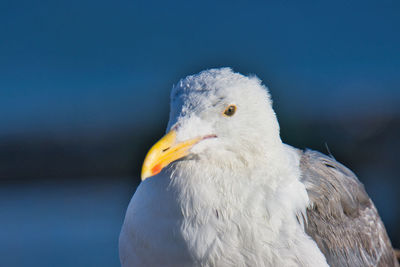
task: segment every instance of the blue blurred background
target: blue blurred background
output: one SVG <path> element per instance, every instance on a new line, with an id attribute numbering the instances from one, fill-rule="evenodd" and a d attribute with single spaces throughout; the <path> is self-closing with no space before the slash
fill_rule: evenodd
<path id="1" fill-rule="evenodd" d="M 378 208 L 394 245 L 400 247 L 400 172 L 398 152 L 400 148 L 400 1 L 162 1 L 65 1 L 8 1 L 0 0 L 0 266 L 118 266 L 118 236 L 128 202 L 139 181 L 140 166 L 146 151 L 164 132 L 168 117 L 169 93 L 171 86 L 184 76 L 212 67 L 229 66 L 241 73 L 258 75 L 270 89 L 278 116 L 284 141 L 301 148 L 309 147 L 327 153 L 326 143 L 334 156 L 357 173 Z"/>

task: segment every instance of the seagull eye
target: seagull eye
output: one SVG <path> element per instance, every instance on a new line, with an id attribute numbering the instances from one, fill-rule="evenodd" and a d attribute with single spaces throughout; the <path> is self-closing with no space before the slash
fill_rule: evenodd
<path id="1" fill-rule="evenodd" d="M 230 105 L 225 109 L 224 114 L 226 116 L 232 116 L 234 115 L 236 110 L 236 106 L 234 105 Z"/>

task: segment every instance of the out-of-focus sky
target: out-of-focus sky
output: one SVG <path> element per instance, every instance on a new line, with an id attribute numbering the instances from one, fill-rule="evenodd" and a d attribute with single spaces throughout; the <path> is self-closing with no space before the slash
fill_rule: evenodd
<path id="1" fill-rule="evenodd" d="M 298 116 L 355 116 L 365 113 L 390 113 L 399 111 L 400 89 L 400 1 L 103 1 L 2 1 L 0 6 L 0 135 L 39 133 L 62 134 L 79 134 L 128 126 L 142 127 L 158 122 L 160 114 L 165 121 L 170 87 L 180 78 L 203 69 L 220 66 L 230 66 L 239 72 L 256 74 L 270 87 L 278 110 Z"/>

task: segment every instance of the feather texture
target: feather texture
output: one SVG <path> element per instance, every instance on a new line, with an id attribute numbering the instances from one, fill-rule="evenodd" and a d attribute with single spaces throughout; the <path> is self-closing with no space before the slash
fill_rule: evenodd
<path id="1" fill-rule="evenodd" d="M 330 266 L 383 266 L 399 266 L 389 239 L 382 221 L 372 201 L 367 194 L 364 187 L 350 170 L 332 158 L 312 150 L 300 152 L 301 160 L 300 164 L 302 173 L 301 180 L 305 186 L 310 199 L 310 205 L 307 209 L 307 217 L 306 232 L 314 239 L 325 256 Z"/>

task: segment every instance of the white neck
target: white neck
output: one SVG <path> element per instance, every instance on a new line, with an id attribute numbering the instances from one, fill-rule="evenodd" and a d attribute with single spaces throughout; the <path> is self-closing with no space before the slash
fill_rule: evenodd
<path id="1" fill-rule="evenodd" d="M 125 263 L 133 263 L 137 266 L 174 266 L 178 265 L 187 266 L 327 266 L 326 260 L 315 243 L 305 233 L 296 216 L 303 212 L 309 201 L 304 187 L 299 181 L 299 157 L 293 149 L 282 145 L 281 154 L 266 167 L 258 168 L 252 165 L 250 173 L 241 167 L 241 163 L 222 165 L 217 168 L 209 166 L 204 159 L 177 162 L 173 164 L 169 170 L 140 184 L 129 206 L 121 234 L 120 245 L 124 250 L 121 255 L 126 255 Z M 258 169 L 267 169 L 261 174 Z M 274 161 L 276 166 L 272 167 Z"/>
<path id="2" fill-rule="evenodd" d="M 315 243 L 307 237 L 297 216 L 302 217 L 308 204 L 308 197 L 303 184 L 299 182 L 300 173 L 298 155 L 294 150 L 283 144 L 280 148 L 276 149 L 274 158 L 266 156 L 264 160 L 251 161 L 264 166 L 245 166 L 248 161 L 239 161 L 228 164 L 210 165 L 210 157 L 178 162 L 171 166 L 171 181 L 169 188 L 177 200 L 183 216 L 181 228 L 182 234 L 187 243 L 192 257 L 205 264 L 218 263 L 217 266 L 229 265 L 229 259 L 236 266 L 244 265 L 251 266 L 262 261 L 266 264 L 283 265 L 298 261 L 298 257 L 310 257 L 317 260 L 318 266 L 324 266 L 325 260 Z M 298 254 L 282 256 L 286 252 L 297 250 Z M 248 251 L 237 251 L 238 247 L 246 247 Z"/>

